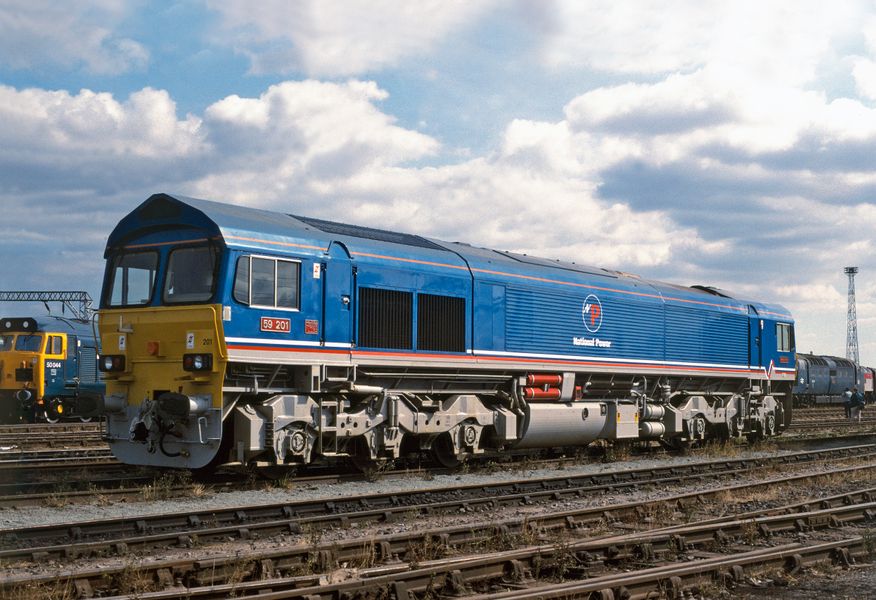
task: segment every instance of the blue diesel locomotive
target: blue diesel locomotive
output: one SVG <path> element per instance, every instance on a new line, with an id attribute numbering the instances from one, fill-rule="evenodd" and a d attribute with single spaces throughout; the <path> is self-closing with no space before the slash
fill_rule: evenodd
<path id="1" fill-rule="evenodd" d="M 0 318 L 0 422 L 9 423 L 45 421 L 52 423 L 68 417 L 77 418 L 79 403 L 85 399 L 90 407 L 103 392 L 103 384 L 99 377 L 97 366 L 98 348 L 94 331 L 90 322 L 51 316 L 36 318 Z"/>
<path id="2" fill-rule="evenodd" d="M 804 407 L 819 404 L 841 404 L 844 400 L 842 396 L 845 390 L 857 387 L 864 395 L 867 402 L 872 402 L 874 393 L 874 372 L 872 368 L 856 364 L 851 360 L 839 357 L 825 355 L 797 354 L 797 380 L 792 390 L 796 406 Z"/>
<path id="3" fill-rule="evenodd" d="M 604 269 L 393 232 L 157 193 L 121 220 L 108 239 L 99 325 L 107 390 L 102 407 L 112 452 L 125 463 L 198 469 L 222 462 L 264 465 L 321 461 L 339 456 L 364 465 L 413 451 L 431 450 L 442 464 L 452 465 L 470 455 L 513 449 L 583 446 L 595 440 L 658 440 L 672 445 L 713 437 L 774 436 L 790 424 L 795 365 L 793 319 L 783 307 L 740 299 L 714 288 L 676 286 Z"/>

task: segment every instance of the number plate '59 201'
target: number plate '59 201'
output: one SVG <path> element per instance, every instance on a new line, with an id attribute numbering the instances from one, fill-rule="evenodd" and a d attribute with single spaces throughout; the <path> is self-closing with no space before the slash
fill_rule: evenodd
<path id="1" fill-rule="evenodd" d="M 268 331 L 285 333 L 289 333 L 291 329 L 291 319 L 265 317 L 261 317 L 260 326 L 261 331 Z"/>

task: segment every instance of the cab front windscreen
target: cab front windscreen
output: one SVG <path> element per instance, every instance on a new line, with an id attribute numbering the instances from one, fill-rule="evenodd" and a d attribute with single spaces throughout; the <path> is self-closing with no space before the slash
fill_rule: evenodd
<path id="1" fill-rule="evenodd" d="M 0 352 L 8 351 L 12 350 L 13 346 L 14 339 L 15 335 L 0 335 Z"/>
<path id="2" fill-rule="evenodd" d="M 43 336 L 40 334 L 18 334 L 14 347 L 16 351 L 33 352 L 39 352 L 42 345 Z"/>
<path id="3" fill-rule="evenodd" d="M 145 305 L 149 303 L 153 292 L 159 261 L 159 254 L 155 251 L 144 251 L 118 254 L 110 259 L 111 263 L 108 284 L 108 292 L 105 299 L 107 304 L 115 307 Z"/>
<path id="4" fill-rule="evenodd" d="M 167 270 L 164 280 L 164 285 L 162 298 L 165 303 L 186 303 L 205 302 L 212 298 L 215 286 L 215 276 L 218 258 L 215 248 L 206 246 L 179 248 L 172 250 L 169 256 Z"/>
<path id="5" fill-rule="evenodd" d="M 216 276 L 220 254 L 218 249 L 211 245 L 181 246 L 164 251 L 150 250 L 122 252 L 110 257 L 107 285 L 104 291 L 104 305 L 110 307 L 150 306 L 156 294 L 160 290 L 160 303 L 167 304 L 201 303 L 212 300 L 216 287 Z"/>

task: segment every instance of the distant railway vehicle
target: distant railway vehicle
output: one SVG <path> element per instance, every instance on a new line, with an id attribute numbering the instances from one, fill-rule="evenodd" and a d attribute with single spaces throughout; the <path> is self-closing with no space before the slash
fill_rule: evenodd
<path id="1" fill-rule="evenodd" d="M 47 316 L 36 318 L 0 318 L 0 421 L 5 423 L 45 421 L 54 422 L 67 417 L 76 418 L 79 400 L 88 397 L 91 405 L 104 390 L 97 368 L 98 347 L 91 323 L 60 317 Z"/>
<path id="2" fill-rule="evenodd" d="M 309 463 L 343 456 L 362 466 L 415 451 L 431 451 L 441 463 L 451 465 L 472 455 L 509 449 L 583 446 L 595 440 L 658 440 L 672 445 L 713 437 L 776 435 L 790 424 L 795 365 L 793 318 L 784 307 L 736 298 L 712 287 L 678 287 L 611 270 L 429 239 L 424 237 L 157 193 L 124 218 L 108 238 L 99 324 L 103 353 L 99 362 L 108 386 L 103 406 L 110 448 L 125 463 L 196 469 L 227 461 L 249 464 Z"/>
<path id="3" fill-rule="evenodd" d="M 827 355 L 797 354 L 797 379 L 793 389 L 794 401 L 797 406 L 810 406 L 818 404 L 843 403 L 842 395 L 845 390 L 857 387 L 864 395 L 867 402 L 874 401 L 874 368 L 858 365 L 848 359 Z"/>

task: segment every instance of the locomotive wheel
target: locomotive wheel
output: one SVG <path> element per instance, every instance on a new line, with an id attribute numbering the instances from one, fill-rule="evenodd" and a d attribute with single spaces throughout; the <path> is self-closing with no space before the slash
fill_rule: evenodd
<path id="1" fill-rule="evenodd" d="M 757 426 L 756 429 L 746 434 L 746 438 L 749 443 L 755 443 L 761 441 L 765 438 L 764 433 L 761 427 Z"/>
<path id="2" fill-rule="evenodd" d="M 386 467 L 388 460 L 380 458 L 376 459 L 371 458 L 367 442 L 362 436 L 356 439 L 353 451 L 350 455 L 350 459 L 354 467 L 362 473 L 367 475 L 374 474 Z"/>
<path id="3" fill-rule="evenodd" d="M 456 468 L 463 462 L 463 458 L 459 456 L 455 453 L 453 443 L 450 434 L 445 433 L 439 436 L 432 444 L 431 451 L 433 458 L 442 466 L 448 468 Z"/>
<path id="4" fill-rule="evenodd" d="M 707 425 L 705 418 L 700 415 L 698 415 L 690 421 L 690 439 L 699 439 L 704 440 L 706 439 Z"/>
<path id="5" fill-rule="evenodd" d="M 767 413 L 766 422 L 766 430 L 765 435 L 770 436 L 775 435 L 776 429 L 776 416 L 774 412 Z"/>
<path id="6" fill-rule="evenodd" d="M 58 398 L 54 398 L 46 402 L 44 411 L 42 416 L 46 422 L 51 424 L 58 423 L 61 419 L 62 415 L 64 411 L 62 402 Z"/>
<path id="7" fill-rule="evenodd" d="M 660 444 L 671 452 L 685 453 L 691 448 L 691 441 L 687 439 L 683 439 L 679 437 L 675 437 L 668 439 L 661 438 L 658 440 Z"/>

